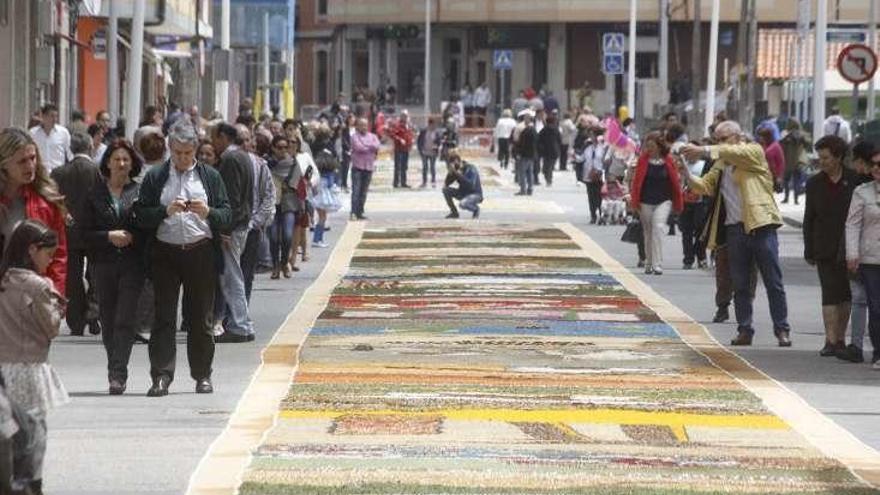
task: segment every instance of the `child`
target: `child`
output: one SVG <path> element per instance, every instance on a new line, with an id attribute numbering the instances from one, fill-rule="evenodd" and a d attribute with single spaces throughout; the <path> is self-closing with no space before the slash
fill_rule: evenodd
<path id="1" fill-rule="evenodd" d="M 19 490 L 27 488 L 34 494 L 42 494 L 42 467 L 46 444 L 46 418 L 48 411 L 69 401 L 69 397 L 55 371 L 47 361 L 51 340 L 59 334 L 59 327 L 65 308 L 66 301 L 54 288 L 52 283 L 45 275 L 58 244 L 57 234 L 39 221 L 25 220 L 13 232 L 5 249 L 0 270 L 0 367 L 9 399 L 22 407 L 35 420 L 34 453 L 23 470 L 16 469 L 13 488 Z"/>
<path id="2" fill-rule="evenodd" d="M 340 210 L 341 204 L 335 192 L 334 177 L 338 166 L 338 162 L 334 156 L 328 150 L 324 149 L 319 152 L 315 158 L 315 161 L 320 174 L 319 182 L 313 195 L 312 200 L 318 216 L 318 220 L 315 225 L 313 239 L 313 247 L 323 248 L 329 246 L 324 240 L 324 233 L 326 230 L 327 212 L 334 212 Z"/>
<path id="3" fill-rule="evenodd" d="M 628 193 L 625 185 L 616 177 L 612 177 L 606 184 L 602 191 L 603 200 L 601 208 L 601 214 L 600 225 L 621 225 L 626 223 L 626 203 L 625 198 Z"/>

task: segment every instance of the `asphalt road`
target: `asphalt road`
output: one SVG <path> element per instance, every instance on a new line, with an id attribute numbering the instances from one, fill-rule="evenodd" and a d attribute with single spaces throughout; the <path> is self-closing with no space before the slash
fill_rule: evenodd
<path id="1" fill-rule="evenodd" d="M 167 398 L 145 398 L 149 383 L 146 345 L 136 345 L 132 359 L 128 392 L 120 398 L 106 395 L 106 361 L 99 337 L 61 337 L 53 345 L 51 357 L 74 401 L 49 417 L 49 447 L 44 477 L 47 493 L 55 495 L 144 494 L 182 494 L 185 490 L 190 476 L 209 445 L 221 431 L 260 362 L 260 351 L 324 266 L 331 249 L 311 249 L 312 259 L 290 280 L 269 281 L 267 274 L 257 276 L 251 310 L 258 331 L 256 343 L 218 345 L 214 368 L 214 395 L 196 395 L 188 375 L 184 346 L 178 354 L 178 375 Z M 800 231 L 786 226 L 779 233 L 794 346 L 788 349 L 776 348 L 763 289 L 759 289 L 755 305 L 756 345 L 735 352 L 786 386 L 869 445 L 880 449 L 880 431 L 875 427 L 880 413 L 880 374 L 866 365 L 849 364 L 817 355 L 823 341 L 818 280 L 814 270 L 802 261 Z M 508 200 L 516 190 L 510 187 L 487 190 L 487 201 L 480 220 L 552 222 L 571 222 L 678 307 L 705 325 L 721 344 L 727 343 L 735 332 L 735 324 L 709 324 L 714 311 L 714 278 L 709 271 L 680 269 L 680 237 L 665 237 L 665 275 L 649 276 L 636 269 L 636 247 L 619 241 L 623 226 L 589 226 L 584 188 L 574 183 L 572 172 L 558 173 L 553 188 L 538 187 L 534 197 L 517 198 L 523 208 L 493 211 L 492 198 Z M 406 206 L 417 204 L 442 208 L 443 200 L 438 190 L 414 191 L 395 197 L 401 211 L 371 211 L 369 200 L 366 213 L 375 220 L 405 220 L 443 218 L 442 209 L 416 212 Z M 344 226 L 346 211 L 332 215 L 326 241 L 334 243 Z M 549 200 L 562 208 L 554 212 L 541 207 L 531 209 L 529 202 L 547 204 Z M 373 199 L 384 192 L 373 191 Z"/>

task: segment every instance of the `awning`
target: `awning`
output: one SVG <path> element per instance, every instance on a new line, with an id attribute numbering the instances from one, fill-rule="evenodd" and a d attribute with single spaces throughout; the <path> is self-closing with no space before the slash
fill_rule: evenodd
<path id="1" fill-rule="evenodd" d="M 798 32 L 794 29 L 759 29 L 758 44 L 757 79 L 784 79 L 809 78 L 813 76 L 815 46 L 814 35 L 811 31 L 801 41 L 802 50 L 798 58 Z M 840 42 L 827 42 L 826 47 L 826 70 L 836 70 L 837 57 L 844 47 L 852 43 Z"/>

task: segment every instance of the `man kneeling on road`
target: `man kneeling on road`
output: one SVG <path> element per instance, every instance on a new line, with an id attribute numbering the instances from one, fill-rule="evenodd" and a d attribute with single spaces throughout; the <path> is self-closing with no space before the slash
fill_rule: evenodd
<path id="1" fill-rule="evenodd" d="M 443 194 L 450 211 L 446 218 L 459 218 L 459 213 L 452 199 L 460 199 L 460 208 L 473 212 L 473 218 L 478 218 L 480 211 L 479 205 L 483 200 L 482 188 L 478 169 L 475 165 L 462 161 L 461 157 L 455 152 L 450 152 L 447 161 L 448 171 L 443 190 Z M 453 187 L 453 183 L 458 183 L 458 187 Z"/>

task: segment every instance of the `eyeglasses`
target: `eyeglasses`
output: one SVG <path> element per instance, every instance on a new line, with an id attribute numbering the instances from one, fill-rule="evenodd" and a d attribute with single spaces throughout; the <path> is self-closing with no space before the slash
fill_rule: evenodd
<path id="1" fill-rule="evenodd" d="M 880 161 L 876 161 L 872 160 L 870 163 L 872 167 L 880 167 Z"/>

